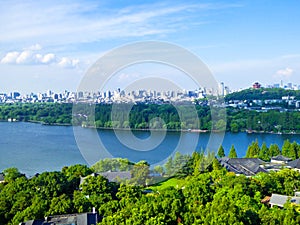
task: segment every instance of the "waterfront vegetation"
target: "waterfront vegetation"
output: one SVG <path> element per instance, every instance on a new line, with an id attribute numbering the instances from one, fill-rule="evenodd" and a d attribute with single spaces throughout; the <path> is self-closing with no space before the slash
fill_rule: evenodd
<path id="1" fill-rule="evenodd" d="M 268 147 L 265 142 L 260 146 L 259 147 L 258 141 L 253 142 L 248 146 L 245 158 L 259 158 L 265 161 L 270 161 L 272 157 L 280 155 L 290 158 L 293 160 L 300 158 L 300 146 L 297 142 L 293 142 L 291 143 L 288 139 L 286 140 L 285 140 L 281 149 L 280 148 L 277 144 L 272 144 Z"/>
<path id="2" fill-rule="evenodd" d="M 283 209 L 275 207 L 271 208 L 260 201 L 273 193 L 293 196 L 295 191 L 299 191 L 300 185 L 300 173 L 291 169 L 283 169 L 277 172 L 259 173 L 253 177 L 239 176 L 225 170 L 211 154 L 205 155 L 200 151 L 189 156 L 178 153 L 168 159 L 164 165 L 152 167 L 145 161 L 134 163 L 122 158 L 104 159 L 96 163 L 90 168 L 85 165 L 77 165 L 65 167 L 60 171 L 42 173 L 29 178 L 22 174 L 15 168 L 9 168 L 3 171 L 5 182 L 0 184 L 0 224 L 18 224 L 22 221 L 43 218 L 50 215 L 89 212 L 94 206 L 103 218 L 101 224 L 229 224 L 274 224 L 295 225 L 300 223 L 300 206 L 289 203 L 286 203 Z M 258 145 L 257 141 L 248 146 L 246 156 L 268 160 L 273 156 L 280 154 L 293 158 L 299 157 L 300 145 L 286 140 L 281 148 L 274 144 L 267 146 L 266 144 Z M 104 176 L 89 176 L 80 186 L 80 177 L 88 176 L 94 172 L 99 173 L 107 171 L 130 171 L 132 178 L 119 183 L 109 182 Z M 217 152 L 217 157 L 225 157 L 225 152 L 221 145 Z M 235 148 L 233 144 L 228 157 L 236 157 Z M 150 174 L 161 174 L 160 179 Z"/>
<path id="3" fill-rule="evenodd" d="M 154 104 L 141 104 L 133 105 L 130 111 L 128 120 L 126 118 L 125 111 L 120 110 L 116 111 L 112 121 L 111 113 L 113 105 L 95 105 L 95 118 L 87 116 L 83 108 L 81 113 L 72 116 L 72 104 L 46 103 L 22 104 L 16 103 L 14 104 L 8 104 L 0 105 L 0 120 L 7 120 L 11 118 L 20 121 L 40 122 L 44 124 L 61 125 L 70 125 L 72 124 L 81 126 L 102 128 L 135 129 L 157 129 L 180 130 L 197 130 L 208 131 L 213 130 L 217 131 L 224 130 L 232 132 L 259 132 L 282 133 L 300 133 L 300 112 L 295 110 L 291 111 L 280 111 L 272 110 L 265 112 L 234 108 L 219 108 L 214 110 L 214 120 L 211 119 L 211 111 L 209 106 L 201 105 L 192 106 L 197 110 L 198 118 L 194 116 L 190 109 L 190 105 L 186 110 L 184 105 L 178 106 L 179 112 L 173 105 L 169 104 L 158 105 Z M 126 104 L 117 106 L 121 109 L 129 108 Z M 179 116 L 180 111 L 185 113 Z"/>
<path id="4" fill-rule="evenodd" d="M 260 201 L 265 197 L 275 193 L 293 196 L 295 190 L 300 190 L 300 172 L 288 169 L 284 169 L 278 172 L 260 173 L 253 177 L 237 176 L 233 173 L 228 172 L 215 160 L 203 170 L 202 164 L 206 157 L 200 153 L 194 153 L 182 169 L 165 181 L 149 186 L 135 182 L 143 178 L 149 179 L 149 166 L 144 162 L 130 165 L 136 168 L 132 179 L 120 184 L 111 182 L 101 176 L 89 176 L 80 186 L 80 177 L 90 175 L 98 167 L 89 168 L 83 165 L 77 165 L 65 167 L 59 172 L 45 172 L 28 179 L 15 168 L 10 168 L 4 171 L 5 177 L 5 182 L 0 184 L 0 224 L 18 224 L 22 221 L 41 218 L 50 215 L 87 212 L 91 211 L 93 206 L 104 219 L 99 224 L 215 224 L 272 224 L 295 225 L 300 223 L 300 207 L 291 203 L 286 203 L 283 209 L 275 207 L 271 208 Z M 113 169 L 119 159 L 98 163 L 104 166 L 109 166 Z M 178 166 L 175 161 L 185 156 L 178 155 L 173 160 L 173 166 Z M 129 165 L 127 160 L 123 158 L 122 165 Z"/>
<path id="5" fill-rule="evenodd" d="M 284 97 L 289 96 L 294 96 L 296 100 L 300 100 L 300 90 L 289 90 L 281 88 L 260 88 L 256 89 L 250 88 L 249 89 L 245 89 L 241 91 L 235 92 L 225 96 L 225 100 L 227 101 L 234 100 L 268 100 L 272 99 L 281 100 L 283 96 Z M 281 106 L 288 107 L 288 104 L 284 105 Z"/>
<path id="6" fill-rule="evenodd" d="M 150 169 L 150 165 L 144 161 L 136 163 L 131 162 L 127 159 L 107 159 L 99 161 L 90 168 L 85 165 L 76 165 L 65 167 L 60 171 L 41 173 L 29 178 L 23 174 L 16 168 L 9 168 L 3 171 L 5 181 L 0 184 L 0 224 L 18 224 L 23 221 L 42 218 L 51 215 L 88 212 L 94 207 L 104 219 L 98 224 L 150 224 L 232 224 L 295 225 L 300 224 L 300 206 L 290 203 L 286 203 L 283 208 L 273 207 L 264 204 L 261 200 L 273 193 L 291 196 L 300 189 L 300 173 L 291 169 L 283 169 L 277 172 L 261 173 L 251 177 L 247 177 L 243 175 L 238 176 L 225 170 L 213 155 L 205 155 L 200 151 L 188 156 L 177 153 L 162 166 L 157 166 Z M 36 122 L 53 125 L 74 125 L 100 128 L 139 129 L 200 130 L 206 131 L 215 130 L 224 130 L 232 132 L 244 132 L 300 133 L 300 112 L 293 110 L 280 111 L 272 110 L 264 112 L 234 108 L 220 108 L 216 110 L 216 121 L 212 122 L 210 107 L 204 104 L 194 105 L 197 111 L 199 121 L 194 120 L 180 121 L 181 116 L 173 105 L 169 104 L 156 105 L 152 104 L 137 104 L 132 106 L 128 120 L 124 117 L 122 109 L 115 115 L 116 120 L 111 119 L 112 105 L 95 105 L 95 120 L 86 116 L 83 112 L 72 116 L 73 104 L 46 103 L 24 104 L 16 103 L 0 105 L 0 120 L 16 119 L 17 121 Z M 258 158 L 269 162 L 272 156 L 282 155 L 293 159 L 300 158 L 300 147 L 298 143 L 286 140 L 281 148 L 275 144 L 268 146 L 264 143 L 260 146 L 257 140 L 247 147 L 246 158 Z M 100 173 L 106 171 L 130 171 L 132 178 L 120 183 L 109 182 L 104 176 L 90 176 L 80 185 L 80 178 L 85 177 L 95 172 Z M 232 99 L 256 99 L 261 92 L 253 90 L 230 95 L 226 97 L 228 101 Z M 279 91 L 272 93 L 268 90 L 263 90 L 273 98 L 279 98 L 286 94 Z M 237 157 L 235 146 L 233 144 L 227 157 L 232 158 Z M 220 158 L 225 156 L 224 148 L 220 146 L 215 155 Z M 160 179 L 150 174 L 161 174 Z M 226 109 L 226 119 L 221 117 Z M 289 93 L 298 97 L 297 93 Z"/>

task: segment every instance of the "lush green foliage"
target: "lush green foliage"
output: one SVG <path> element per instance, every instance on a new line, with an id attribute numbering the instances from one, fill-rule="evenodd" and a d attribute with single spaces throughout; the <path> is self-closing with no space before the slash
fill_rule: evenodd
<path id="1" fill-rule="evenodd" d="M 230 149 L 230 151 L 228 157 L 231 158 L 237 158 L 237 155 L 236 150 L 233 144 Z"/>
<path id="2" fill-rule="evenodd" d="M 17 119 L 19 121 L 34 121 L 41 122 L 49 124 L 55 124 L 53 123 L 62 124 L 71 124 L 71 120 L 72 104 L 65 104 L 43 103 L 25 104 L 18 103 L 14 104 L 6 104 L 0 105 L 0 120 L 7 120 L 11 118 Z"/>
<path id="3" fill-rule="evenodd" d="M 225 109 L 221 108 L 214 111 L 214 121 L 211 120 L 212 115 L 209 107 L 205 106 L 195 105 L 199 120 L 194 116 L 189 107 L 182 105 L 176 108 L 170 104 L 157 105 L 155 104 L 139 104 L 135 105 L 130 109 L 129 118 L 126 118 L 125 112 L 130 105 L 122 104 L 116 105 L 117 109 L 112 117 L 112 105 L 95 105 L 95 117 L 86 117 L 86 111 L 94 109 L 92 108 L 87 110 L 84 104 L 77 106 L 77 112 L 79 113 L 72 118 L 72 104 L 45 103 L 43 104 L 35 103 L 37 104 L 8 104 L 0 105 L 0 120 L 6 120 L 10 118 L 14 118 L 20 121 L 35 121 L 50 124 L 70 124 L 103 128 L 110 128 L 159 129 L 166 128 L 172 130 L 188 129 L 215 130 L 221 130 L 225 129 L 232 132 L 248 131 L 263 132 L 280 132 L 285 133 L 296 132 L 300 132 L 300 111 L 289 111 L 281 112 L 273 110 L 266 112 L 260 112 L 241 109 L 227 108 L 227 123 L 222 116 Z"/>
<path id="4" fill-rule="evenodd" d="M 246 157 L 249 158 L 259 158 L 265 161 L 270 161 L 271 157 L 276 156 L 281 154 L 285 156 L 294 160 L 295 159 L 300 158 L 300 145 L 295 142 L 291 143 L 288 139 L 286 140 L 285 140 L 281 151 L 278 145 L 274 144 L 270 145 L 270 147 L 268 147 L 264 142 L 261 147 L 259 145 L 257 140 L 250 145 L 249 145 L 246 153 Z"/>
<path id="5" fill-rule="evenodd" d="M 79 187 L 79 182 L 80 176 L 85 176 L 91 173 L 91 169 L 86 166 L 78 165 L 63 168 L 62 172 L 46 172 L 29 179 L 19 173 L 17 169 L 11 168 L 4 171 L 6 177 L 8 178 L 5 183 L 0 185 L 0 224 L 18 224 L 23 221 L 36 218 L 42 218 L 45 216 L 49 215 L 74 212 L 79 210 L 82 205 L 78 206 L 77 198 L 75 198 L 75 194 Z M 90 208 L 86 207 L 85 210 L 91 210 Z"/>
<path id="6" fill-rule="evenodd" d="M 246 130 L 258 132 L 276 132 L 285 133 L 296 132 L 300 132 L 300 111 L 289 111 L 281 112 L 273 110 L 266 112 L 261 112 L 239 109 L 227 108 L 227 130 L 234 132 L 244 131 Z"/>
<path id="7" fill-rule="evenodd" d="M 101 173 L 99 172 L 114 171 L 130 171 L 134 164 L 127 159 L 117 158 L 108 159 L 110 158 L 107 159 L 104 159 L 99 161 L 92 166 L 92 169 L 96 172 Z"/>
<path id="8" fill-rule="evenodd" d="M 297 98 L 296 99 L 300 100 L 300 91 L 298 90 L 287 90 L 280 88 L 265 88 L 255 89 L 249 88 L 251 89 L 246 89 L 241 91 L 232 93 L 226 96 L 225 99 L 226 101 L 235 100 L 259 100 L 278 99 L 282 99 L 282 97 L 287 96 L 294 96 Z"/>
<path id="9" fill-rule="evenodd" d="M 173 178 L 149 188 L 154 191 L 145 193 L 142 186 L 111 183 L 102 176 L 88 176 L 80 187 L 78 178 L 89 174 L 93 171 L 86 166 L 78 165 L 63 168 L 61 172 L 46 172 L 29 179 L 14 169 L 9 169 L 4 172 L 9 178 L 4 184 L 0 184 L 0 224 L 18 224 L 19 222 L 55 214 L 76 213 L 91 211 L 94 206 L 104 218 L 100 224 L 228 224 L 277 224 L 294 225 L 299 224 L 300 220 L 299 206 L 288 204 L 282 210 L 276 207 L 270 208 L 261 203 L 261 199 L 274 193 L 289 195 L 293 195 L 294 191 L 300 189 L 300 173 L 292 170 L 287 169 L 267 174 L 262 173 L 250 178 L 229 173 L 219 165 L 217 160 L 203 170 L 202 165 L 205 157 L 200 153 L 194 153 L 187 163 L 190 170 L 184 178 Z M 137 167 L 148 165 L 144 162 L 140 162 Z M 182 157 L 178 155 L 176 161 Z M 137 173 L 144 173 L 139 169 Z"/>
<path id="10" fill-rule="evenodd" d="M 221 158 L 225 156 L 225 151 L 222 145 L 221 145 L 218 150 L 217 155 L 217 157 Z"/>

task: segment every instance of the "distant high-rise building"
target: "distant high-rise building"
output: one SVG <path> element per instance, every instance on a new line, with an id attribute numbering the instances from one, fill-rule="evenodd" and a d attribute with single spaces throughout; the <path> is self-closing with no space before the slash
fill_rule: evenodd
<path id="1" fill-rule="evenodd" d="M 105 93 L 105 97 L 107 98 L 111 98 L 111 93 L 108 89 Z"/>
<path id="2" fill-rule="evenodd" d="M 11 98 L 14 99 L 15 99 L 20 96 L 20 93 L 18 92 L 12 92 L 11 94 Z"/>
<path id="3" fill-rule="evenodd" d="M 284 87 L 283 80 L 281 80 L 280 83 L 280 87 L 283 88 Z"/>
<path id="4" fill-rule="evenodd" d="M 84 93 L 81 91 L 77 93 L 78 98 L 83 98 L 84 97 Z"/>
<path id="5" fill-rule="evenodd" d="M 37 97 L 40 102 L 43 98 L 43 94 L 42 93 L 38 93 L 37 96 Z"/>
<path id="6" fill-rule="evenodd" d="M 225 87 L 223 82 L 221 82 L 219 86 L 219 94 L 222 96 L 224 96 L 225 92 Z"/>
<path id="7" fill-rule="evenodd" d="M 231 93 L 230 88 L 227 86 L 225 86 L 224 90 L 225 88 L 224 93 L 224 95 L 227 95 Z"/>
<path id="8" fill-rule="evenodd" d="M 51 97 L 53 93 L 51 90 L 47 90 L 47 97 Z"/>

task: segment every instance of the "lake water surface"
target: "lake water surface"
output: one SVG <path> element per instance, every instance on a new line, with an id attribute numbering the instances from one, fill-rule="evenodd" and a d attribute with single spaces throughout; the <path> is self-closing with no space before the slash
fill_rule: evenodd
<path id="1" fill-rule="evenodd" d="M 74 135 L 73 127 L 69 126 L 47 126 L 39 124 L 18 122 L 14 123 L 0 122 L 0 171 L 9 167 L 17 167 L 22 172 L 30 176 L 38 172 L 60 170 L 62 167 L 75 164 L 92 164 L 105 155 L 101 153 L 104 150 L 94 143 L 95 137 L 93 134 L 97 134 L 101 143 L 107 154 L 114 157 L 124 157 L 133 161 L 137 161 L 145 159 L 152 164 L 161 162 L 173 154 L 175 149 L 183 153 L 190 153 L 194 150 L 206 149 L 210 133 L 176 132 L 167 132 L 165 138 L 160 142 L 160 137 L 164 134 L 159 132 L 154 132 L 152 137 L 154 141 L 159 140 L 158 145 L 151 149 L 147 149 L 147 144 L 137 142 L 137 146 L 134 147 L 135 141 L 131 147 L 117 138 L 113 130 L 98 130 L 76 127 L 76 139 Z M 237 133 L 238 134 L 226 133 L 222 144 L 227 155 L 232 144 L 234 144 L 239 157 L 244 157 L 249 144 L 257 139 L 260 144 L 266 142 L 268 146 L 273 143 L 277 144 L 281 147 L 285 138 L 300 143 L 300 135 L 257 134 Z M 137 139 L 142 140 L 147 140 L 150 136 L 150 131 L 135 131 L 134 134 Z M 125 138 L 130 137 L 128 131 L 120 131 L 119 137 Z M 146 149 L 148 150 L 144 151 L 138 149 Z M 82 144 L 83 140 L 87 143 Z"/>

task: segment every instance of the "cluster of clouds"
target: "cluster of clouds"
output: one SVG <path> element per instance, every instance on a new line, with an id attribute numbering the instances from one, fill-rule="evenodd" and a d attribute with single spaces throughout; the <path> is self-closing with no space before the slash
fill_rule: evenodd
<path id="1" fill-rule="evenodd" d="M 66 57 L 59 57 L 57 56 L 53 53 L 41 53 L 40 51 L 42 50 L 42 46 L 38 44 L 36 44 L 24 49 L 21 51 L 15 51 L 7 52 L 3 58 L 0 61 L 1 64 L 10 64 L 31 65 L 56 65 L 65 68 L 76 68 L 79 64 L 79 60 Z"/>
<path id="2" fill-rule="evenodd" d="M 294 70 L 288 67 L 287 68 L 278 70 L 276 73 L 276 77 L 284 78 L 288 78 L 291 77 L 294 72 Z"/>

